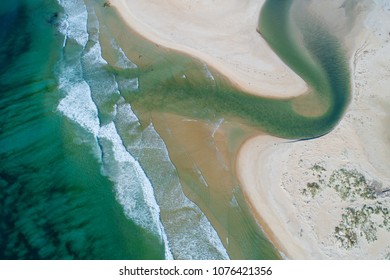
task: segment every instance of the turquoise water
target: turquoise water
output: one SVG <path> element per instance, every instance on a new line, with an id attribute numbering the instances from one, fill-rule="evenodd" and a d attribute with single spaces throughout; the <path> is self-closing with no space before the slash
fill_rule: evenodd
<path id="1" fill-rule="evenodd" d="M 288 7 L 292 1 L 268 1 L 263 11 L 265 22 L 260 25 L 261 31 L 285 61 L 311 85 L 314 92 L 329 101 L 329 109 L 321 117 L 307 117 L 297 114 L 292 108 L 293 100 L 276 100 L 254 97 L 228 88 L 217 80 L 212 80 L 201 64 L 177 54 L 158 52 L 151 65 L 140 67 L 130 60 L 114 37 L 110 37 L 110 27 L 99 15 L 114 12 L 102 8 L 103 1 L 84 1 L 17 0 L 2 2 L 0 6 L 0 187 L 0 259 L 220 259 L 229 258 L 229 250 L 225 249 L 216 232 L 202 211 L 184 195 L 175 167 L 170 161 L 167 149 L 152 124 L 142 125 L 133 110 L 133 105 L 143 111 L 172 112 L 180 115 L 214 121 L 226 116 L 240 119 L 243 123 L 263 129 L 273 134 L 289 138 L 306 138 L 319 136 L 329 131 L 339 120 L 348 101 L 349 83 L 346 61 L 336 40 L 321 27 L 306 31 L 304 38 L 306 50 L 302 49 L 292 36 L 287 36 L 289 20 Z M 236 192 L 238 202 L 231 211 L 231 218 L 241 220 L 244 226 L 231 231 L 241 243 L 243 259 L 278 258 L 278 254 L 262 234 L 249 214 L 240 193 Z M 110 64 L 103 57 L 101 39 L 103 32 L 110 40 L 104 47 L 114 53 L 115 61 Z M 196 78 L 183 80 L 180 76 L 190 70 L 197 73 Z M 145 48 L 140 54 L 148 56 L 149 49 Z M 281 22 L 266 26 L 276 18 Z M 281 36 L 273 41 L 275 31 Z M 286 42 L 294 47 L 285 50 Z"/>
<path id="2" fill-rule="evenodd" d="M 1 93 L 0 108 L 1 112 L 0 141 L 0 199 L 1 203 L 0 226 L 0 258 L 5 259 L 147 259 L 164 258 L 164 246 L 159 238 L 126 217 L 122 208 L 116 201 L 112 183 L 101 171 L 102 167 L 94 154 L 97 144 L 94 138 L 57 112 L 56 107 L 61 97 L 56 74 L 62 51 L 63 37 L 58 31 L 60 7 L 52 1 L 35 0 L 37 1 L 12 1 L 12 5 L 1 5 Z"/>

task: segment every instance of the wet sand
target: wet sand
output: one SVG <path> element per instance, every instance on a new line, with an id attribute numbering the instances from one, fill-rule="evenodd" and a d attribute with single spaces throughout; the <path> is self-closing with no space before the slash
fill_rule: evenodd
<path id="1" fill-rule="evenodd" d="M 166 143 L 170 157 L 176 168 L 184 190 L 185 194 L 201 208 L 217 231 L 231 258 L 235 259 L 258 258 L 275 258 L 278 254 L 266 240 L 259 241 L 263 235 L 245 204 L 244 198 L 240 192 L 235 170 L 237 152 L 244 140 L 260 133 L 256 130 L 227 119 L 222 119 L 206 122 L 201 120 L 185 118 L 170 113 L 152 113 L 152 121 L 155 127 Z"/>

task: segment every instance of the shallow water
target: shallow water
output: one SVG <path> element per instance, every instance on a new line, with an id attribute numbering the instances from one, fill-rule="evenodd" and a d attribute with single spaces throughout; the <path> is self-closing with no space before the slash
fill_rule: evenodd
<path id="1" fill-rule="evenodd" d="M 304 138 L 315 137 L 327 132 L 338 122 L 348 101 L 349 83 L 345 60 L 336 40 L 319 25 L 305 31 L 302 36 L 306 49 L 301 46 L 294 36 L 285 35 L 291 30 L 286 26 L 291 22 L 288 5 L 292 1 L 267 1 L 260 30 L 286 62 L 312 86 L 314 95 L 324 102 L 324 114 L 318 117 L 306 117 L 296 113 L 295 103 L 301 102 L 299 98 L 290 100 L 275 100 L 255 97 L 233 90 L 224 79 L 203 63 L 157 46 L 124 29 L 113 10 L 102 6 L 103 1 L 63 0 L 19 0 L 0 4 L 0 86 L 1 90 L 0 103 L 0 258 L 5 259 L 220 259 L 232 257 L 245 259 L 278 258 L 278 253 L 264 237 L 249 211 L 237 185 L 227 186 L 222 198 L 217 198 L 221 193 L 211 187 L 199 191 L 199 186 L 205 183 L 205 178 L 190 181 L 191 187 L 184 187 L 166 145 L 149 118 L 150 113 L 171 113 L 177 116 L 219 125 L 232 119 L 245 125 L 287 138 Z M 266 25 L 278 14 L 283 5 L 283 20 L 278 24 Z M 229 247 L 227 239 L 220 240 L 226 228 L 228 237 L 236 240 L 234 250 Z M 197 193 L 195 203 L 186 197 L 185 192 Z M 275 28 L 281 36 L 272 43 Z M 286 37 L 292 47 L 284 49 Z M 210 197 L 218 199 L 215 203 L 209 201 Z M 299 32 L 300 26 L 291 32 Z M 200 174 L 205 170 L 194 170 Z"/>

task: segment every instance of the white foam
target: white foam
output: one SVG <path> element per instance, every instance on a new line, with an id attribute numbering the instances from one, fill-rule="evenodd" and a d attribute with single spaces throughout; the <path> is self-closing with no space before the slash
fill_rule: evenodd
<path id="1" fill-rule="evenodd" d="M 66 15 L 66 21 L 60 25 L 59 30 L 61 33 L 65 35 L 65 38 L 71 38 L 75 40 L 80 46 L 85 46 L 88 40 L 87 25 L 87 20 L 88 16 L 86 7 L 83 0 L 58 0 L 59 4 L 63 7 Z"/>
<path id="2" fill-rule="evenodd" d="M 102 58 L 101 53 L 101 47 L 99 43 L 97 42 L 93 44 L 92 45 L 84 55 L 84 59 L 87 60 L 90 67 L 89 67 L 93 72 L 93 68 L 97 66 L 107 65 L 108 64 L 107 61 Z"/>
<path id="3" fill-rule="evenodd" d="M 62 20 L 61 20 L 58 25 L 58 31 L 64 35 L 64 39 L 62 47 L 65 48 L 65 47 L 67 43 L 68 36 L 67 36 L 69 25 L 68 20 L 67 22 L 66 18 Z"/>
<path id="4" fill-rule="evenodd" d="M 166 258 L 172 258 L 165 233 L 159 218 L 159 208 L 154 197 L 153 188 L 139 164 L 125 149 L 113 123 L 100 127 L 100 122 L 98 116 L 98 109 L 92 98 L 93 93 L 91 88 L 97 89 L 95 95 L 101 93 L 101 99 L 105 94 L 108 99 L 111 94 L 119 94 L 118 86 L 113 76 L 105 72 L 103 66 L 107 65 L 101 54 L 101 47 L 98 40 L 99 24 L 93 10 L 89 9 L 89 20 L 90 44 L 82 59 L 85 68 L 81 67 L 81 59 L 76 57 L 66 58 L 60 68 L 59 89 L 65 96 L 59 103 L 57 109 L 64 115 L 100 139 L 108 140 L 112 147 L 112 161 L 109 157 L 110 153 L 106 151 L 103 153 L 103 162 L 106 162 L 105 166 L 106 172 L 115 185 L 118 202 L 123 206 L 125 214 L 137 224 L 159 236 L 164 243 L 166 250 Z M 82 1 L 60 1 L 64 8 L 67 18 L 65 23 L 59 26 L 65 37 L 74 38 L 84 49 L 88 40 L 86 7 Z M 90 77 L 91 86 L 82 78 L 85 76 Z M 107 145 L 103 144 L 105 150 L 109 150 Z M 64 47 L 67 48 L 65 39 Z M 81 57 L 82 50 L 78 53 Z M 116 113 L 117 106 L 113 109 Z M 106 167 L 109 160 L 110 165 Z"/>
<path id="5" fill-rule="evenodd" d="M 103 155 L 104 166 L 109 177 L 115 184 L 116 195 L 118 202 L 122 205 L 125 215 L 138 225 L 147 230 L 156 234 L 163 240 L 166 250 L 166 258 L 172 258 L 169 248 L 167 238 L 160 220 L 160 209 L 155 199 L 152 186 L 146 175 L 140 165 L 128 151 L 126 150 L 113 122 L 101 127 L 98 134 L 98 139 L 104 139 L 110 141 L 113 154 L 113 159 L 107 159 L 109 153 L 106 150 Z M 119 94 L 118 85 L 113 75 L 109 74 L 104 71 L 104 66 L 108 64 L 106 60 L 102 57 L 102 51 L 101 46 L 98 40 L 99 28 L 99 23 L 93 9 L 88 9 L 90 17 L 88 29 L 90 36 L 89 40 L 93 43 L 89 47 L 83 58 L 86 70 L 90 79 L 90 83 L 97 92 L 92 92 L 96 99 L 109 98 L 113 94 Z M 119 109 L 115 106 L 115 113 Z M 101 143 L 103 147 L 106 145 Z M 105 150 L 109 148 L 105 147 Z"/>
<path id="6" fill-rule="evenodd" d="M 125 124 L 126 126 L 126 136 L 132 136 L 132 145 L 140 147 L 141 136 L 139 128 L 140 124 L 139 120 L 132 110 L 131 106 L 132 105 L 124 103 L 126 104 L 119 104 L 117 110 L 117 120 L 119 120 L 121 124 Z"/>
<path id="7" fill-rule="evenodd" d="M 154 191 L 159 203 L 161 210 L 171 214 L 164 215 L 163 222 L 169 238 L 172 251 L 176 258 L 185 259 L 228 259 L 229 257 L 215 230 L 196 204 L 190 201 L 184 194 L 177 176 L 171 177 L 176 172 L 175 168 L 171 162 L 166 146 L 152 124 L 151 124 L 142 132 L 142 136 L 135 141 L 133 139 L 130 143 L 126 143 L 126 149 L 142 157 L 142 154 L 147 154 L 147 157 L 150 161 L 150 156 L 155 156 L 158 160 L 155 165 L 152 178 L 158 178 L 154 183 L 156 187 Z M 117 120 L 126 120 L 127 123 L 131 123 L 131 130 L 126 125 L 126 131 L 134 136 L 140 134 L 140 124 L 138 119 L 133 112 L 129 104 L 118 106 Z M 201 180 L 204 179 L 199 169 L 197 172 Z M 204 180 L 205 187 L 208 183 Z"/>
<path id="8" fill-rule="evenodd" d="M 60 112 L 70 119 L 76 122 L 88 131 L 96 136 L 99 130 L 100 124 L 99 125 L 98 112 L 95 104 L 92 100 L 90 94 L 90 89 L 88 84 L 84 81 L 70 85 L 66 84 L 60 85 L 60 90 L 67 92 L 67 96 L 61 100 L 57 108 Z"/>
<path id="9" fill-rule="evenodd" d="M 96 136 L 99 130 L 100 124 L 98 116 L 98 110 L 91 96 L 91 89 L 87 83 L 83 78 L 80 58 L 76 56 L 80 55 L 88 40 L 87 25 L 87 9 L 82 0 L 75 0 L 67 1 L 59 0 L 59 4 L 62 5 L 66 14 L 66 18 L 59 26 L 59 31 L 63 33 L 65 37 L 64 46 L 66 49 L 66 38 L 73 38 L 81 47 L 78 54 L 71 57 L 64 57 L 65 59 L 60 67 L 59 80 L 59 89 L 65 97 L 58 103 L 57 110 L 70 119 L 77 123 L 89 132 Z"/>
<path id="10" fill-rule="evenodd" d="M 87 27 L 88 35 L 88 39 L 89 41 L 98 42 L 99 40 L 100 25 L 97 17 L 95 11 L 94 7 L 91 5 L 87 5 L 88 18 Z"/>
<path id="11" fill-rule="evenodd" d="M 200 221 L 200 225 L 202 230 L 202 234 L 206 234 L 206 237 L 209 241 L 213 248 L 215 248 L 223 259 L 229 259 L 229 257 L 226 251 L 226 250 L 222 244 L 220 239 L 214 228 L 212 226 L 209 221 L 204 214 L 203 214 Z"/>
<path id="12" fill-rule="evenodd" d="M 120 90 L 124 92 L 134 92 L 138 91 L 139 87 L 139 81 L 138 77 L 130 78 L 118 76 L 114 77 L 119 85 Z"/>
<path id="13" fill-rule="evenodd" d="M 110 166 L 109 177 L 115 182 L 117 199 L 124 209 L 125 214 L 138 225 L 150 231 L 158 234 L 165 244 L 167 254 L 166 258 L 172 258 L 169 248 L 168 241 L 163 227 L 160 220 L 160 209 L 156 201 L 151 184 L 139 163 L 128 153 L 123 144 L 122 140 L 118 134 L 114 124 L 112 122 L 107 125 L 101 127 L 98 135 L 99 139 L 105 139 L 111 142 L 112 146 L 113 155 L 115 162 L 109 161 L 109 164 L 116 164 L 116 169 Z M 106 160 L 108 153 L 105 151 L 103 159 Z"/>
<path id="14" fill-rule="evenodd" d="M 131 61 L 126 55 L 123 50 L 118 44 L 116 40 L 113 38 L 110 42 L 113 49 L 115 53 L 115 58 L 116 56 L 117 60 L 114 64 L 115 67 L 122 69 L 134 69 L 138 68 L 136 64 Z M 117 79 L 117 81 L 121 86 L 121 90 L 130 91 L 135 91 L 139 89 L 139 81 L 138 77 L 130 78 L 123 78 L 119 76 L 115 78 Z"/>
<path id="15" fill-rule="evenodd" d="M 156 148 L 162 151 L 164 156 L 165 157 L 169 157 L 168 154 L 165 144 L 159 135 L 156 131 L 153 124 L 151 122 L 145 130 L 144 130 L 142 139 L 143 141 L 143 147 L 146 148 Z"/>
<path id="16" fill-rule="evenodd" d="M 110 41 L 111 45 L 115 51 L 116 56 L 117 58 L 117 62 L 113 65 L 115 66 L 122 69 L 134 69 L 138 66 L 129 59 L 128 58 L 121 47 L 120 47 L 115 39 L 113 39 Z"/>
<path id="17" fill-rule="evenodd" d="M 173 212 L 171 218 L 174 219 L 169 227 L 167 226 L 168 230 L 172 230 L 174 234 L 174 241 L 172 245 L 172 249 L 176 258 L 179 259 L 200 260 L 225 259 L 230 259 L 218 235 L 204 214 L 191 202 L 187 200 L 179 210 Z"/>
<path id="18" fill-rule="evenodd" d="M 127 103 L 124 104 L 119 106 L 120 107 L 120 111 L 123 117 L 130 123 L 135 123 L 136 125 L 140 125 L 140 123 L 138 117 L 136 116 L 132 110 L 131 105 Z"/>
<path id="19" fill-rule="evenodd" d="M 171 250 L 178 256 L 188 259 L 196 259 L 229 258 L 215 230 L 197 206 L 186 197 L 182 191 L 179 180 L 175 175 L 175 168 L 171 162 L 165 144 L 151 124 L 141 133 L 140 123 L 129 104 L 124 104 L 122 98 L 114 109 L 116 121 L 126 126 L 126 133 L 131 134 L 132 141 L 126 149 L 114 123 L 111 122 L 101 127 L 98 115 L 98 108 L 94 101 L 105 98 L 93 89 L 98 89 L 109 96 L 118 91 L 118 85 L 112 75 L 112 79 L 107 77 L 103 66 L 108 63 L 102 58 L 100 45 L 98 40 L 99 24 L 93 11 L 89 8 L 89 22 L 90 42 L 83 58 L 83 69 L 80 59 L 71 58 L 67 64 L 61 67 L 60 80 L 60 89 L 65 96 L 58 105 L 58 110 L 97 137 L 103 150 L 103 166 L 108 177 L 114 182 L 117 200 L 122 205 L 125 214 L 139 226 L 156 234 L 162 239 L 166 249 L 166 258 L 171 260 L 172 256 Z M 79 0 L 66 1 L 59 0 L 68 16 L 65 23 L 61 27 L 65 36 L 73 39 L 84 48 L 88 41 L 87 25 L 88 15 L 83 1 Z M 157 172 L 157 176 L 162 175 L 172 181 L 174 187 L 168 193 L 165 188 L 171 188 L 171 185 L 161 186 L 157 183 L 154 190 L 140 163 L 129 152 L 135 151 L 139 154 L 147 152 L 153 154 L 157 151 L 159 156 L 158 160 L 169 168 L 169 174 L 161 174 Z M 160 208 L 162 204 L 165 212 L 177 209 L 184 213 L 180 222 L 166 215 L 163 220 L 165 227 L 180 227 L 179 233 L 167 228 L 172 247 L 170 249 L 164 227 L 160 220 Z M 113 42 L 113 46 L 117 53 L 118 60 L 115 66 L 119 68 L 128 69 L 137 67 L 126 56 L 122 49 Z M 117 81 L 126 90 L 136 91 L 139 86 L 138 78 Z M 214 79 L 205 64 L 205 69 L 209 79 Z M 157 203 L 156 196 L 160 198 L 160 207 Z M 65 39 L 64 46 L 68 47 Z M 88 81 L 83 81 L 86 76 Z"/>

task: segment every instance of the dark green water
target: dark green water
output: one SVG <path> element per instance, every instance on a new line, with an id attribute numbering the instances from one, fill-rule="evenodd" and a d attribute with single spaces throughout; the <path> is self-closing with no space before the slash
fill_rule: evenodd
<path id="1" fill-rule="evenodd" d="M 262 128 L 272 134 L 293 139 L 316 137 L 330 131 L 341 117 L 349 99 L 349 78 L 347 63 L 337 41 L 321 27 L 306 30 L 303 35 L 305 46 L 300 45 L 291 34 L 289 8 L 292 1 L 273 0 L 267 1 L 262 12 L 261 32 L 281 57 L 312 87 L 312 91 L 330 104 L 327 112 L 319 117 L 304 117 L 293 110 L 294 99 L 278 100 L 255 97 L 229 89 L 220 80 L 210 80 L 204 73 L 203 65 L 181 55 L 144 47 L 140 53 L 146 57 L 154 51 L 152 64 L 138 68 L 120 67 L 98 62 L 98 35 L 100 30 L 91 10 L 101 8 L 102 1 L 88 1 L 88 31 L 69 23 L 66 35 L 62 32 L 65 16 L 64 8 L 51 0 L 17 0 L 1 2 L 0 10 L 0 259 L 158 259 L 166 257 L 166 249 L 157 225 L 152 220 L 154 206 L 146 200 L 146 194 L 132 190 L 124 193 L 136 199 L 127 202 L 121 195 L 122 179 L 140 188 L 146 184 L 143 180 L 150 180 L 161 212 L 161 219 L 175 258 L 189 258 L 191 252 L 178 250 L 187 246 L 190 234 L 200 251 L 192 258 L 221 258 L 225 255 L 211 240 L 216 236 L 206 236 L 196 228 L 186 231 L 175 225 L 173 221 L 183 224 L 187 222 L 209 231 L 206 223 L 194 219 L 201 216 L 200 210 L 183 197 L 173 165 L 168 161 L 162 142 L 151 128 L 145 129 L 131 121 L 135 116 L 128 113 L 128 103 L 145 111 L 168 111 L 185 116 L 213 121 L 225 116 L 241 119 L 243 123 Z M 243 240 L 241 258 L 258 259 L 279 257 L 275 250 L 259 231 L 244 205 L 231 211 L 231 217 L 242 220 L 248 229 L 235 229 L 232 234 Z M 138 168 L 128 154 L 118 160 L 118 141 L 110 139 L 110 124 L 114 124 L 120 140 L 128 152 L 140 161 L 146 174 L 139 175 Z M 126 81 L 137 78 L 140 87 L 136 90 Z M 74 84 L 83 89 L 73 100 Z M 193 79 L 181 79 L 182 75 L 193 71 Z M 84 33 L 90 37 L 82 45 Z M 60 109 L 67 104 L 68 114 Z M 181 204 L 173 204 L 180 197 Z M 82 94 L 89 91 L 90 97 Z"/>
<path id="2" fill-rule="evenodd" d="M 55 63 L 59 60 L 63 38 L 57 31 L 55 24 L 50 23 L 55 13 L 61 10 L 53 1 L 38 0 L 34 1 L 9 1 L 1 4 L 0 25 L 0 59 L 1 63 L 0 84 L 1 91 L 0 102 L 0 230 L 0 259 L 155 259 L 164 257 L 164 249 L 161 241 L 126 218 L 120 205 L 116 202 L 111 182 L 101 174 L 101 167 L 92 153 L 92 149 L 89 143 L 74 145 L 75 135 L 82 135 L 87 140 L 92 140 L 76 126 L 55 112 L 60 97 L 54 75 Z"/>

